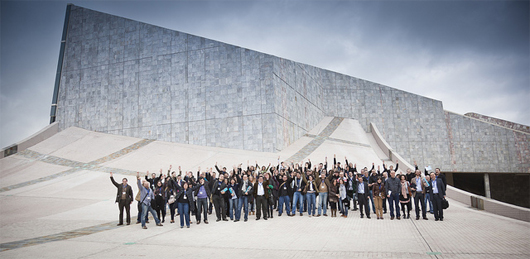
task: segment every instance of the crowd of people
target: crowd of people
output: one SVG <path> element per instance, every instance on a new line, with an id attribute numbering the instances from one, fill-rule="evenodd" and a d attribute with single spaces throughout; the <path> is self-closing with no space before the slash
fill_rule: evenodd
<path id="1" fill-rule="evenodd" d="M 215 210 L 216 221 L 248 221 L 250 215 L 255 215 L 255 220 L 264 220 L 283 215 L 293 217 L 298 214 L 302 217 L 306 212 L 309 217 L 326 217 L 329 207 L 332 217 L 337 217 L 337 212 L 346 219 L 350 210 L 360 212 L 360 217 L 370 219 L 374 213 L 378 220 L 383 220 L 385 215 L 389 210 L 391 220 L 409 219 L 414 204 L 416 220 L 428 220 L 427 212 L 433 214 L 436 221 L 444 219 L 442 202 L 445 198 L 446 178 L 437 167 L 434 172 L 421 172 L 415 162 L 415 172 L 408 168 L 405 173 L 398 171 L 400 165 L 396 160 L 396 169 L 391 165 L 387 168 L 384 162 L 376 168 L 374 162 L 369 170 L 366 166 L 358 172 L 356 164 L 349 163 L 346 157 L 342 165 L 334 156 L 332 168 L 328 168 L 327 158 L 316 166 L 310 161 L 298 164 L 278 161 L 277 166 L 269 166 L 250 165 L 248 161 L 246 169 L 242 168 L 243 164 L 236 165 L 229 172 L 224 166 L 221 170 L 216 163 L 214 167 L 203 170 L 199 167 L 196 175 L 191 171 L 183 172 L 178 167 L 178 174 L 170 166 L 166 175 L 161 168 L 159 175 L 146 173 L 144 179 L 137 172 L 137 183 L 139 190 L 135 198 L 138 208 L 137 222 L 146 230 L 150 211 L 157 226 L 163 225 L 169 207 L 170 223 L 175 223 L 175 217 L 179 216 L 181 229 L 185 226 L 189 228 L 192 223 L 191 217 L 195 216 L 195 224 L 209 224 L 208 217 Z M 120 209 L 119 225 L 123 225 L 123 212 L 126 211 L 126 224 L 130 225 L 130 206 L 133 201 L 133 191 L 126 178 L 122 178 L 122 183 L 118 184 L 110 173 L 111 182 L 117 187 L 116 201 Z"/>

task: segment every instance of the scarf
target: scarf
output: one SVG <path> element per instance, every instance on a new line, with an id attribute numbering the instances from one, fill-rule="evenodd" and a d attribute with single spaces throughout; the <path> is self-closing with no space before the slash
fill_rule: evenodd
<path id="1" fill-rule="evenodd" d="M 405 183 L 401 185 L 401 191 L 402 195 L 406 200 L 408 197 L 408 184 L 407 182 L 403 182 Z"/>

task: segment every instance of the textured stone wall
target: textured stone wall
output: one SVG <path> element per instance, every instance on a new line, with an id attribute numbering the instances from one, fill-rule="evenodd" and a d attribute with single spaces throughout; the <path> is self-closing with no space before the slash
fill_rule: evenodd
<path id="1" fill-rule="evenodd" d="M 78 7 L 72 5 L 68 29 L 65 54 L 61 77 L 57 115 L 60 130 L 72 126 L 108 133 L 182 143 L 273 152 L 282 150 L 308 132 L 326 115 L 357 119 L 367 132 L 370 122 L 374 122 L 387 142 L 408 162 L 417 161 L 420 166 L 432 165 L 446 171 L 481 172 L 530 172 L 529 134 L 497 126 L 465 116 L 443 111 L 442 102 L 375 83 L 227 44 Z"/>
<path id="2" fill-rule="evenodd" d="M 451 171 L 478 172 L 515 172 L 530 173 L 530 134 L 527 134 L 491 124 L 473 118 L 452 113 L 445 111 L 449 134 L 448 141 L 450 145 L 451 167 Z"/>
<path id="3" fill-rule="evenodd" d="M 97 12 L 80 7 L 72 6 L 68 30 L 65 58 L 59 92 L 58 119 L 61 129 L 72 126 L 108 133 L 183 143 L 267 151 L 276 151 L 276 115 L 274 110 L 273 57 L 268 55 L 195 36 Z"/>
<path id="4" fill-rule="evenodd" d="M 507 128 L 528 133 L 530 133 L 530 126 L 523 125 L 516 123 L 484 115 L 470 112 L 471 113 L 466 113 L 465 116 L 471 117 L 477 119 L 491 123 L 497 125 Z"/>

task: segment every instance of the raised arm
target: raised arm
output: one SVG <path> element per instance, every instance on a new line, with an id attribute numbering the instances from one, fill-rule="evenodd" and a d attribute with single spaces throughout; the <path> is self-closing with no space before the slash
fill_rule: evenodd
<path id="1" fill-rule="evenodd" d="M 113 184 L 117 187 L 119 187 L 119 184 L 115 181 L 113 177 L 113 173 L 111 171 L 110 173 L 110 179 Z"/>
<path id="2" fill-rule="evenodd" d="M 220 175 L 221 171 L 218 167 L 218 166 L 216 161 L 215 168 L 218 172 Z"/>

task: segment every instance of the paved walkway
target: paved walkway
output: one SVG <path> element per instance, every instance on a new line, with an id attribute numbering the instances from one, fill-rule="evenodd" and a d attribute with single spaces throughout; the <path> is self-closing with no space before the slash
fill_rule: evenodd
<path id="1" fill-rule="evenodd" d="M 388 213 L 385 220 L 360 218 L 358 212 L 351 211 L 348 218 L 314 217 L 303 216 L 287 217 L 275 217 L 266 221 L 262 220 L 258 221 L 251 215 L 248 222 L 216 222 L 210 214 L 210 225 L 193 223 L 190 229 L 180 229 L 178 223 L 174 224 L 167 223 L 162 227 L 156 227 L 152 222 L 147 230 L 141 229 L 140 225 L 117 227 L 110 223 L 54 235 L 0 245 L 3 250 L 0 256 L 7 258 L 15 257 L 22 258 L 47 257 L 80 258 L 153 257 L 245 258 L 368 258 L 526 258 L 530 257 L 530 223 L 505 218 L 468 208 L 451 200 L 451 207 L 445 211 L 446 216 L 443 222 L 434 221 L 432 215 L 428 214 L 429 220 L 389 220 Z"/>

